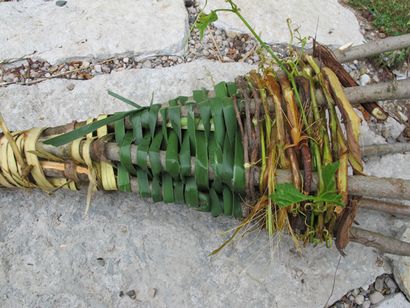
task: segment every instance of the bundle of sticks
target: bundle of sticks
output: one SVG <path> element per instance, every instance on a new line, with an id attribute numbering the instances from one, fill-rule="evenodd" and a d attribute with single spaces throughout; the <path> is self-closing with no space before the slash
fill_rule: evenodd
<path id="1" fill-rule="evenodd" d="M 171 203 L 183 203 L 197 210 L 211 212 L 213 216 L 229 215 L 242 220 L 232 236 L 237 235 L 245 226 L 256 225 L 266 228 L 270 235 L 283 230 L 288 231 L 296 243 L 325 243 L 330 246 L 334 240 L 341 254 L 350 240 L 378 248 L 384 252 L 410 256 L 410 244 L 374 232 L 353 227 L 357 209 L 365 207 L 404 217 L 409 216 L 410 210 L 406 206 L 377 199 L 410 200 L 410 180 L 379 178 L 364 175 L 362 157 L 410 151 L 410 144 L 404 143 L 359 147 L 360 119 L 352 107 L 360 107 L 363 112 L 383 121 L 388 117 L 375 100 L 410 98 L 410 80 L 359 87 L 339 62 L 359 58 L 356 49 L 364 51 L 360 55 L 369 56 L 368 50 L 374 53 L 404 47 L 410 45 L 410 36 L 386 39 L 377 49 L 368 46 L 351 48 L 349 52 L 333 52 L 326 47 L 316 43 L 312 55 L 302 52 L 286 62 L 284 68 L 277 70 L 269 66 L 239 77 L 233 82 L 216 84 L 213 91 L 196 90 L 191 97 L 181 96 L 162 105 L 141 106 L 115 93 L 110 94 L 134 107 L 131 111 L 121 112 L 56 127 L 41 128 L 12 132 L 8 130 L 4 120 L 0 118 L 0 187 L 40 188 L 49 192 L 61 188 L 76 190 L 88 184 L 87 211 L 95 190 L 137 192 L 144 198 Z M 347 175 L 350 167 L 354 175 Z"/>

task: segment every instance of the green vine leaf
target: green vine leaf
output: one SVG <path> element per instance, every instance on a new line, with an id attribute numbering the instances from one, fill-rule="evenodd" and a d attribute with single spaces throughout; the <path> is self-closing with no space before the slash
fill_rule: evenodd
<path id="1" fill-rule="evenodd" d="M 201 12 L 195 24 L 195 27 L 199 30 L 200 34 L 200 39 L 202 40 L 204 36 L 204 32 L 210 24 L 218 20 L 218 17 L 216 12 L 214 11 L 212 11 L 208 14 L 204 14 L 206 13 Z"/>
<path id="2" fill-rule="evenodd" d="M 318 196 L 306 195 L 300 192 L 293 184 L 289 183 L 277 184 L 275 191 L 270 197 L 273 202 L 279 207 L 282 208 L 287 207 L 293 204 L 299 203 L 305 201 L 311 201 L 317 203 L 329 203 L 343 207 L 346 205 L 342 201 L 342 196 L 337 193 L 335 174 L 339 166 L 339 161 L 334 163 L 328 164 L 323 167 L 323 171 L 324 189 Z"/>
<path id="3" fill-rule="evenodd" d="M 342 201 L 342 195 L 341 195 L 336 192 L 332 192 L 328 191 L 330 192 L 325 192 L 321 194 L 318 196 L 313 196 L 312 199 L 315 202 L 324 202 L 333 204 L 338 205 L 342 207 L 346 206 L 345 205 Z"/>
<path id="4" fill-rule="evenodd" d="M 270 196 L 271 200 L 281 208 L 283 208 L 292 205 L 292 204 L 299 203 L 303 201 L 307 201 L 312 199 L 312 196 L 309 196 L 305 195 L 298 190 L 293 184 L 289 183 L 284 183 L 282 184 L 278 184 L 277 183 L 275 192 Z"/>
<path id="5" fill-rule="evenodd" d="M 334 192 L 337 190 L 336 186 L 336 182 L 335 175 L 340 165 L 339 161 L 336 161 L 338 162 L 330 163 L 325 165 L 322 170 L 323 180 L 324 185 L 323 192 Z"/>

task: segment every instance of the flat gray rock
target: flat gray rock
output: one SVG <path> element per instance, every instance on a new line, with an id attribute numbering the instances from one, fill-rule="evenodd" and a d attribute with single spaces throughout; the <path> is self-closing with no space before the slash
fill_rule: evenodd
<path id="1" fill-rule="evenodd" d="M 359 44 L 363 42 L 363 37 L 360 32 L 359 24 L 353 12 L 343 6 L 336 0 L 291 0 L 287 1 L 275 0 L 261 0 L 257 1 L 241 0 L 235 1 L 241 10 L 242 14 L 258 34 L 261 34 L 263 39 L 270 43 L 288 43 L 290 38 L 289 31 L 287 25 L 287 18 L 290 18 L 294 24 L 300 26 L 300 33 L 304 36 L 309 36 L 316 37 L 319 42 L 330 45 L 342 45 L 351 42 L 355 44 Z M 229 32 L 248 32 L 238 17 L 230 13 L 219 13 L 220 17 L 216 24 Z M 208 1 L 207 11 L 218 8 L 226 8 L 231 7 L 223 0 L 215 0 L 213 1 Z M 205 4 L 205 0 L 199 0 L 202 6 Z"/>
<path id="2" fill-rule="evenodd" d="M 247 73 L 253 66 L 241 63 L 234 63 L 224 64 L 203 60 L 167 68 L 153 69 L 135 69 L 99 75 L 88 81 L 78 81 L 62 79 L 55 79 L 29 86 L 14 85 L 4 88 L 0 88 L 0 109 L 8 124 L 9 128 L 13 130 L 30 128 L 34 126 L 54 126 L 68 123 L 74 120 L 83 120 L 104 113 L 109 113 L 130 109 L 128 105 L 108 95 L 106 90 L 111 90 L 142 105 L 149 105 L 153 95 L 155 102 L 162 103 L 181 95 L 192 96 L 192 90 L 204 88 L 212 89 L 213 85 L 221 81 L 233 81 L 236 76 Z"/>
<path id="3" fill-rule="evenodd" d="M 165 1 L 124 0 L 120 1 L 102 0 L 69 0 L 63 7 L 57 6 L 55 1 L 31 0 L 24 0 L 17 2 L 6 2 L 0 4 L 0 40 L 2 44 L 0 51 L 0 59 L 18 58 L 35 52 L 34 57 L 46 60 L 52 63 L 59 62 L 72 58 L 95 57 L 103 58 L 121 54 L 174 54 L 182 52 L 188 33 L 187 13 L 183 0 Z"/>
<path id="4" fill-rule="evenodd" d="M 82 216 L 85 204 L 85 193 L 59 191 L 51 196 L 38 191 L 12 191 L 0 190 L 0 249 L 1 253 L 0 294 L 4 307 L 25 306 L 92 307 L 212 307 L 235 306 L 260 307 L 322 307 L 330 295 L 334 274 L 339 257 L 337 250 L 322 247 L 304 247 L 302 257 L 296 253 L 290 238 L 284 235 L 270 243 L 265 233 L 251 234 L 213 257 L 207 255 L 227 238 L 221 234 L 239 223 L 226 217 L 214 219 L 209 214 L 190 210 L 186 206 L 160 203 L 153 204 L 133 194 L 111 193 L 97 193 L 88 218 L 84 220 Z M 329 303 L 338 299 L 353 287 L 368 285 L 384 270 L 376 265 L 377 255 L 369 249 L 351 243 L 346 250 L 348 256 L 342 259 L 336 278 L 335 290 Z"/>
<path id="5" fill-rule="evenodd" d="M 410 307 L 410 303 L 406 300 L 405 296 L 401 293 L 397 293 L 392 296 L 386 299 L 376 307 L 379 308 L 408 308 Z"/>

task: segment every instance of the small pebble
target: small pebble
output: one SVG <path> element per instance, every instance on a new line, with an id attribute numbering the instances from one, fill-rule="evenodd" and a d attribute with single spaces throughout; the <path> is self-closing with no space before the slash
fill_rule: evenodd
<path id="1" fill-rule="evenodd" d="M 130 298 L 134 300 L 136 299 L 136 295 L 137 295 L 135 291 L 136 290 L 131 290 L 127 292 L 126 291 L 126 295 L 130 297 Z"/>
<path id="2" fill-rule="evenodd" d="M 13 81 L 15 77 L 14 74 L 10 73 L 8 74 L 7 74 L 3 76 L 3 80 L 6 82 L 11 82 Z"/>
<path id="3" fill-rule="evenodd" d="M 129 61 L 129 59 L 130 58 L 127 57 L 123 58 L 123 62 L 126 63 L 130 62 Z"/>
<path id="4" fill-rule="evenodd" d="M 143 62 L 142 67 L 143 68 L 152 68 L 152 64 L 150 60 L 147 60 Z"/>
<path id="5" fill-rule="evenodd" d="M 94 66 L 94 69 L 96 73 L 102 73 L 102 69 L 101 65 L 98 64 Z"/>
<path id="6" fill-rule="evenodd" d="M 366 301 L 362 304 L 362 308 L 370 308 L 371 304 L 371 302 L 367 300 L 368 301 Z"/>
<path id="7" fill-rule="evenodd" d="M 38 78 L 40 75 L 40 73 L 36 71 L 32 70 L 31 69 L 30 74 L 31 78 Z"/>
<path id="8" fill-rule="evenodd" d="M 150 297 L 154 298 L 156 296 L 157 290 L 156 288 L 151 288 L 149 291 L 149 293 Z"/>
<path id="9" fill-rule="evenodd" d="M 382 277 L 378 277 L 375 282 L 374 286 L 377 291 L 382 292 L 384 287 L 384 279 Z"/>
<path id="10" fill-rule="evenodd" d="M 72 83 L 71 83 L 67 85 L 67 89 L 70 91 L 72 91 L 75 87 L 76 86 Z"/>
<path id="11" fill-rule="evenodd" d="M 47 78 L 51 77 L 51 74 L 50 73 L 46 73 L 44 76 Z"/>
<path id="12" fill-rule="evenodd" d="M 353 295 L 356 296 L 360 293 L 360 290 L 358 289 L 354 289 L 352 292 Z"/>
<path id="13" fill-rule="evenodd" d="M 82 64 L 83 69 L 84 68 L 88 68 L 90 66 L 90 62 L 86 61 L 83 61 Z"/>
<path id="14" fill-rule="evenodd" d="M 59 0 L 60 1 L 56 1 L 56 5 L 60 7 L 64 7 L 62 6 L 66 5 L 67 1 L 63 1 Z"/>
<path id="15" fill-rule="evenodd" d="M 98 260 L 97 261 L 100 266 L 105 266 L 105 264 L 106 264 L 104 259 L 100 257 L 96 259 Z"/>
<path id="16" fill-rule="evenodd" d="M 366 74 L 364 74 L 360 76 L 360 84 L 361 86 L 365 86 L 369 84 L 371 80 L 370 76 Z"/>
<path id="17" fill-rule="evenodd" d="M 369 297 L 371 304 L 376 304 L 380 302 L 384 299 L 384 297 L 380 292 L 376 291 L 372 293 L 369 296 Z"/>
<path id="18" fill-rule="evenodd" d="M 397 285 L 394 280 L 389 277 L 387 278 L 386 278 L 385 282 L 387 287 L 391 290 L 394 289 L 394 290 L 397 289 Z"/>
<path id="19" fill-rule="evenodd" d="M 107 65 L 102 65 L 101 69 L 102 67 L 102 72 L 106 73 L 110 73 L 111 71 L 110 67 Z"/>
<path id="20" fill-rule="evenodd" d="M 357 295 L 354 301 L 357 305 L 361 305 L 363 304 L 365 299 L 363 295 Z"/>

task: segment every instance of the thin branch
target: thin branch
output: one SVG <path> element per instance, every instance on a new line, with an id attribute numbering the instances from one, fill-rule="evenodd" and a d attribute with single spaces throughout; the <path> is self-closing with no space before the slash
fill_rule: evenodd
<path id="1" fill-rule="evenodd" d="M 399 240 L 374 232 L 355 227 L 350 228 L 350 240 L 361 244 L 366 246 L 375 248 L 385 253 L 387 253 L 404 256 L 410 256 L 410 243 Z"/>
<path id="2" fill-rule="evenodd" d="M 373 41 L 357 46 L 346 49 L 342 51 L 340 50 L 334 50 L 335 55 L 339 62 L 348 62 L 353 60 L 358 59 L 366 58 L 372 56 L 377 55 L 384 52 L 389 51 L 410 47 L 410 33 L 399 36 L 390 37 L 380 40 Z"/>

